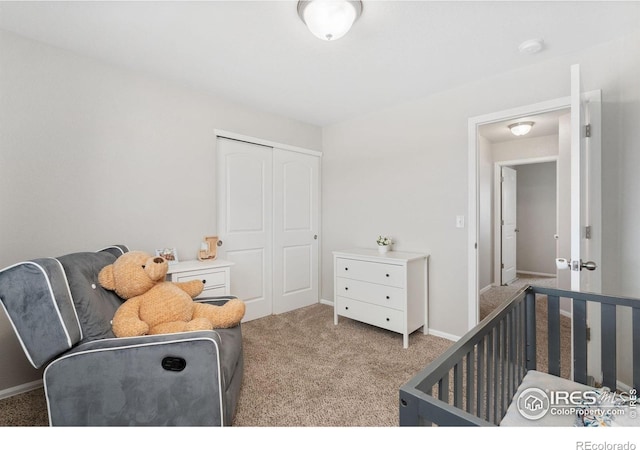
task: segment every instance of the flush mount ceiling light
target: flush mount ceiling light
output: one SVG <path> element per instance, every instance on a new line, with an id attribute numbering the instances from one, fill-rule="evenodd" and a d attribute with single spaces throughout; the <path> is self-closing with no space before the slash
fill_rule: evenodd
<path id="1" fill-rule="evenodd" d="M 353 24 L 362 13 L 362 1 L 334 0 L 300 0 L 297 7 L 298 14 L 302 20 L 313 34 L 317 37 L 323 40 L 330 41 L 336 40 L 344 36 L 351 28 Z"/>
<path id="2" fill-rule="evenodd" d="M 514 136 L 522 136 L 528 134 L 531 130 L 534 124 L 534 122 L 520 122 L 509 125 L 508 127 Z"/>

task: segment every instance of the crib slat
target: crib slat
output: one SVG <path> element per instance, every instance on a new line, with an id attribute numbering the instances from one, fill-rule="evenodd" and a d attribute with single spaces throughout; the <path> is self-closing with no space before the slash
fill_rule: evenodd
<path id="1" fill-rule="evenodd" d="M 535 370 L 537 366 L 536 357 L 536 328 L 535 321 L 536 315 L 535 298 L 535 294 L 532 290 L 528 290 L 525 296 L 525 319 L 526 353 L 526 370 Z"/>
<path id="2" fill-rule="evenodd" d="M 449 403 L 449 375 L 448 373 L 439 381 L 438 386 L 438 396 L 439 400 Z"/>
<path id="3" fill-rule="evenodd" d="M 525 337 L 524 332 L 525 328 L 524 323 L 524 311 L 523 307 L 521 303 L 516 306 L 517 328 L 517 370 L 518 384 L 519 384 L 524 375 L 524 370 L 526 366 L 525 355 L 524 356 L 525 346 Z"/>
<path id="4" fill-rule="evenodd" d="M 640 308 L 632 308 L 632 329 L 633 367 L 633 386 L 636 390 L 640 390 Z"/>
<path id="5" fill-rule="evenodd" d="M 494 398 L 492 413 L 492 418 L 494 423 L 497 416 L 500 400 L 500 388 L 501 366 L 500 364 L 501 360 L 501 336 L 502 322 L 498 322 L 494 337 L 494 356 L 493 360 L 494 370 L 493 380 L 494 392 L 493 396 Z"/>
<path id="6" fill-rule="evenodd" d="M 617 367 L 616 358 L 616 306 L 609 304 L 601 304 L 601 330 L 603 330 L 601 337 L 602 366 L 603 376 L 603 385 L 608 387 L 614 392 L 617 385 L 617 375 L 616 371 Z"/>
<path id="7" fill-rule="evenodd" d="M 559 297 L 549 295 L 547 300 L 548 306 L 548 366 L 549 374 L 560 376 L 560 318 Z"/>
<path id="8" fill-rule="evenodd" d="M 462 385 L 463 379 L 462 372 L 461 363 L 459 363 L 454 366 L 453 371 L 453 397 L 454 405 L 458 408 L 462 408 L 463 390 Z"/>
<path id="9" fill-rule="evenodd" d="M 518 376 L 522 380 L 527 372 L 527 338 L 526 313 L 526 308 L 524 303 L 520 303 L 518 306 L 518 312 L 520 315 L 520 331 L 518 335 L 520 339 L 519 343 L 520 361 L 519 365 L 520 373 Z"/>
<path id="10" fill-rule="evenodd" d="M 482 339 L 477 346 L 476 364 L 477 372 L 477 400 L 476 404 L 477 410 L 477 416 L 483 418 L 487 418 L 483 415 L 483 411 L 486 411 L 486 407 L 484 405 L 485 389 L 484 382 L 485 384 L 484 359 L 484 348 L 486 339 Z"/>
<path id="11" fill-rule="evenodd" d="M 472 352 L 468 352 L 465 357 L 466 369 L 466 411 L 472 413 L 474 412 L 473 395 L 473 385 L 472 383 L 473 379 Z"/>
<path id="12" fill-rule="evenodd" d="M 500 337 L 501 343 L 501 356 L 500 360 L 501 366 L 501 374 L 499 382 L 500 388 L 500 402 L 498 412 L 496 418 L 496 424 L 502 418 L 505 408 L 506 399 L 508 390 L 508 347 L 507 343 L 508 335 L 508 326 L 507 317 L 505 317 L 502 322 Z"/>
<path id="13" fill-rule="evenodd" d="M 581 300 L 573 299 L 573 334 L 574 356 L 574 380 L 579 383 L 587 384 L 587 363 L 586 359 L 587 351 L 587 333 L 586 310 L 586 300 Z"/>
<path id="14" fill-rule="evenodd" d="M 486 414 L 485 419 L 489 421 L 493 410 L 494 392 L 494 379 L 495 375 L 494 370 L 495 361 L 494 350 L 494 339 L 496 327 L 487 335 L 487 364 L 486 371 L 487 369 L 486 377 L 487 381 L 486 408 Z"/>
<path id="15" fill-rule="evenodd" d="M 515 390 L 516 381 L 515 380 L 516 349 L 515 344 L 516 339 L 515 330 L 515 315 L 513 311 L 507 316 L 509 335 L 508 342 L 510 343 L 509 348 L 508 367 L 509 371 L 508 382 L 508 398 L 511 399 Z"/>

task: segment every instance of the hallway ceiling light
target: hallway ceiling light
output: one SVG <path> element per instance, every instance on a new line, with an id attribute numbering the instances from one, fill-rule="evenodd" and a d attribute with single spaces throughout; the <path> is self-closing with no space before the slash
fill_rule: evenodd
<path id="1" fill-rule="evenodd" d="M 330 41 L 338 39 L 344 36 L 350 29 L 355 21 L 362 14 L 362 3 L 360 0 L 356 1 L 340 0 L 300 0 L 297 5 L 298 14 L 302 20 L 313 34 L 317 37 L 323 40 Z"/>
<path id="2" fill-rule="evenodd" d="M 509 125 L 508 127 L 514 136 L 523 136 L 529 133 L 531 130 L 534 124 L 534 122 L 520 122 Z"/>

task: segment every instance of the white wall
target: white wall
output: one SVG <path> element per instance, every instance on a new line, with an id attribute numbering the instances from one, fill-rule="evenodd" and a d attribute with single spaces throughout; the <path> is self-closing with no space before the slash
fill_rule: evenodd
<path id="1" fill-rule="evenodd" d="M 181 86 L 108 65 L 2 32 L 0 36 L 0 240 L 0 268 L 33 257 L 57 256 L 68 252 L 94 250 L 117 242 L 152 253 L 156 247 L 176 247 L 180 259 L 194 259 L 202 236 L 216 234 L 215 169 L 215 128 L 296 146 L 319 150 L 322 145 L 321 128 L 257 111 Z M 5 315 L 0 316 L 0 353 L 4 362 L 0 373 L 0 390 L 40 378 L 26 361 Z"/>
<path id="2" fill-rule="evenodd" d="M 331 251 L 359 245 L 370 247 L 379 233 L 394 235 L 397 250 L 424 251 L 431 253 L 430 278 L 430 327 L 439 332 L 458 336 L 467 331 L 467 252 L 472 245 L 467 239 L 467 230 L 455 228 L 455 216 L 467 212 L 467 121 L 471 117 L 568 96 L 570 92 L 570 65 L 576 63 L 581 64 L 584 91 L 603 89 L 603 195 L 605 199 L 603 210 L 604 255 L 602 264 L 605 290 L 640 294 L 640 279 L 629 272 L 638 265 L 625 266 L 625 279 L 622 283 L 617 273 L 621 265 L 637 261 L 640 248 L 640 239 L 633 230 L 640 212 L 632 206 L 640 201 L 640 182 L 633 174 L 638 167 L 640 137 L 631 120 L 640 116 L 640 59 L 629 56 L 640 53 L 640 32 L 632 36 L 543 63 L 533 65 L 428 97 L 422 98 L 327 127 L 323 131 L 323 225 L 324 229 L 322 287 L 323 298 L 332 299 Z M 620 254 L 620 243 L 626 239 L 634 246 Z"/>
<path id="3" fill-rule="evenodd" d="M 558 137 L 556 133 L 552 135 L 510 140 L 501 142 L 493 142 L 491 145 L 493 161 L 498 162 L 522 160 L 537 158 L 554 157 L 558 155 Z"/>
<path id="4" fill-rule="evenodd" d="M 556 162 L 551 162 L 521 165 L 514 166 L 517 172 L 517 227 L 519 231 L 517 238 L 517 271 L 530 273 L 556 275 L 556 241 L 553 236 L 556 232 Z"/>

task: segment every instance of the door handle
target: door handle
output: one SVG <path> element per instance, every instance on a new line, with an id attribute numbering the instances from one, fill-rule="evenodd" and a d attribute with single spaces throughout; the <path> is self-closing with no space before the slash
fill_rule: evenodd
<path id="1" fill-rule="evenodd" d="M 590 271 L 596 270 L 597 266 L 597 265 L 595 262 L 591 261 L 583 262 L 581 259 L 580 264 L 580 270 L 585 269 L 589 270 Z"/>
<path id="2" fill-rule="evenodd" d="M 556 258 L 556 264 L 558 269 L 570 269 L 574 271 L 580 271 L 584 269 L 591 271 L 597 270 L 597 264 L 592 261 L 583 262 L 582 260 L 578 261 L 570 261 L 566 259 L 562 258 Z"/>
<path id="3" fill-rule="evenodd" d="M 220 247 L 223 245 L 223 241 L 222 240 L 218 240 L 217 242 L 217 246 Z"/>

